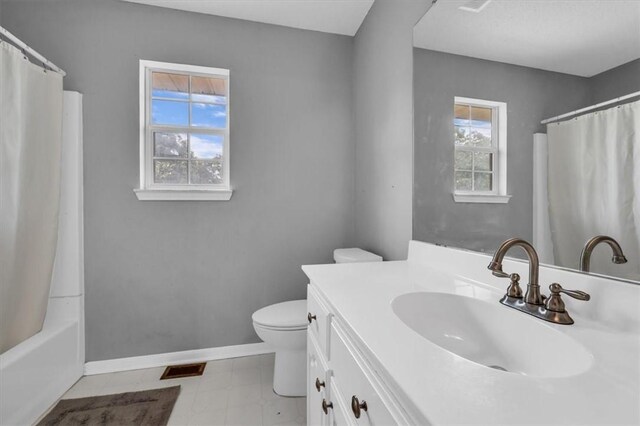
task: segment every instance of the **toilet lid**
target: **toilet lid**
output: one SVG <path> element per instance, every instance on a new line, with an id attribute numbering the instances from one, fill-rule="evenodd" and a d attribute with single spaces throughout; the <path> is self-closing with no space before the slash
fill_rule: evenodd
<path id="1" fill-rule="evenodd" d="M 289 301 L 276 304 L 265 307 L 253 313 L 252 318 L 255 323 L 274 328 L 293 328 L 298 327 L 303 328 L 307 326 L 307 300 L 296 300 L 294 301 Z"/>

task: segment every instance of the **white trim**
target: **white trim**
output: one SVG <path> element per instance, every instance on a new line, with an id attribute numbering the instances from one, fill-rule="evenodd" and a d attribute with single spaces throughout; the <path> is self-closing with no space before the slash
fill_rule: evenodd
<path id="1" fill-rule="evenodd" d="M 494 173 L 494 176 L 497 180 L 498 186 L 495 192 L 489 194 L 456 192 L 454 187 L 453 194 L 454 202 L 473 203 L 508 203 L 511 196 L 507 194 L 507 148 L 508 144 L 507 125 L 507 103 L 503 102 L 454 96 L 454 104 L 467 104 L 484 107 L 492 107 L 497 113 L 498 142 L 497 147 L 497 169 Z"/>
<path id="2" fill-rule="evenodd" d="M 608 101 L 603 102 L 567 113 L 550 118 L 541 121 L 541 124 L 545 124 L 585 112 L 603 107 L 612 104 L 620 102 L 631 98 L 640 96 L 640 90 Z"/>
<path id="3" fill-rule="evenodd" d="M 479 194 L 460 194 L 454 193 L 453 196 L 455 202 L 460 203 L 494 203 L 505 204 L 509 202 L 511 195 Z"/>
<path id="4" fill-rule="evenodd" d="M 143 60 L 139 60 L 139 111 L 140 177 L 139 189 L 134 189 L 139 200 L 218 200 L 225 201 L 231 199 L 230 174 L 230 85 L 229 70 L 218 68 Z M 196 75 L 215 76 L 226 80 L 226 108 L 227 114 L 226 127 L 222 129 L 211 129 L 175 126 L 151 126 L 150 121 L 150 78 L 151 72 L 156 70 L 163 71 L 174 71 L 191 76 Z M 193 184 L 177 185 L 161 185 L 153 183 L 152 175 L 153 163 L 151 134 L 156 130 L 166 129 L 171 132 L 179 129 L 183 132 L 213 134 L 220 135 L 224 138 L 223 149 L 223 183 L 214 185 L 197 185 Z M 189 106 L 189 116 L 192 110 Z M 190 106 L 191 99 L 187 102 Z"/>
<path id="5" fill-rule="evenodd" d="M 263 342 L 258 343 L 221 347 L 157 354 L 99 361 L 87 362 L 84 368 L 84 375 L 91 375 L 141 369 L 168 366 L 166 365 L 191 363 L 208 361 L 264 354 L 275 352 L 270 346 Z"/>
<path id="6" fill-rule="evenodd" d="M 203 190 L 189 189 L 174 190 L 170 189 L 165 190 L 157 189 L 133 189 L 139 201 L 190 201 L 227 201 L 231 199 L 234 190 L 228 189 Z"/>
<path id="7" fill-rule="evenodd" d="M 496 108 L 506 107 L 507 104 L 504 102 L 487 100 L 483 99 L 479 99 L 464 97 L 455 96 L 454 99 L 455 103 L 472 104 L 472 105 L 481 106 L 498 107 Z"/>
<path id="8" fill-rule="evenodd" d="M 150 61 L 140 60 L 139 63 L 139 158 L 140 164 L 139 171 L 140 179 L 139 188 L 144 190 L 146 183 L 146 156 L 145 154 L 146 150 L 145 146 L 146 132 L 146 66 Z"/>
<path id="9" fill-rule="evenodd" d="M 147 60 L 140 60 L 140 64 L 141 68 L 160 68 L 166 70 L 171 70 L 175 71 L 192 73 L 213 74 L 217 74 L 222 75 L 229 76 L 229 70 L 225 69 L 210 67 L 183 64 L 163 62 Z"/>

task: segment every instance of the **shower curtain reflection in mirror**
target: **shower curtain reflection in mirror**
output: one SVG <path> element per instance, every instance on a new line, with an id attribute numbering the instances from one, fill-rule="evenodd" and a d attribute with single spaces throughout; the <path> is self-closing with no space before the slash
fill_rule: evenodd
<path id="1" fill-rule="evenodd" d="M 0 42 L 0 354 L 41 331 L 46 312 L 56 247 L 58 220 L 63 87 L 61 74 L 44 69 L 28 61 L 20 51 L 6 42 Z"/>
<path id="2" fill-rule="evenodd" d="M 640 100 L 547 126 L 548 144 L 548 188 L 551 235 L 556 265 L 578 269 L 581 250 L 588 239 L 597 235 L 609 235 L 619 242 L 628 260 L 628 264 L 618 265 L 611 263 L 612 250 L 604 244 L 593 252 L 591 264 L 592 272 L 640 281 Z"/>

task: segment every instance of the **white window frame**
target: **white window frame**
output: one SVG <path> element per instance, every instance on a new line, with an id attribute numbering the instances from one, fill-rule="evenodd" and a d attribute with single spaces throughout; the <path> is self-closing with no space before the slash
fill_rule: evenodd
<path id="1" fill-rule="evenodd" d="M 463 104 L 480 107 L 491 108 L 494 112 L 492 115 L 492 138 L 496 138 L 496 148 L 486 149 L 487 152 L 493 153 L 493 177 L 494 179 L 492 191 L 459 191 L 455 189 L 455 178 L 454 180 L 453 197 L 455 202 L 466 203 L 508 203 L 512 195 L 507 195 L 507 104 L 502 102 L 456 96 L 454 99 L 454 104 Z M 454 158 L 455 158 L 455 152 L 460 149 L 455 147 L 455 141 L 453 141 L 454 145 Z M 478 148 L 470 151 L 478 151 Z M 454 161 L 454 171 L 455 169 L 455 160 Z M 497 128 L 497 136 L 495 131 Z"/>
<path id="2" fill-rule="evenodd" d="M 145 60 L 139 60 L 139 113 L 140 169 L 140 187 L 133 190 L 139 200 L 229 200 L 233 192 L 230 186 L 230 157 L 229 147 L 230 121 L 229 70 L 217 68 L 161 62 Z M 227 114 L 227 124 L 225 129 L 215 129 L 197 128 L 198 133 L 224 135 L 223 154 L 223 183 L 214 185 L 184 184 L 157 184 L 153 182 L 153 131 L 163 130 L 173 132 L 194 132 L 195 128 L 180 126 L 160 126 L 151 124 L 151 74 L 155 71 L 188 75 L 221 78 L 226 80 Z"/>

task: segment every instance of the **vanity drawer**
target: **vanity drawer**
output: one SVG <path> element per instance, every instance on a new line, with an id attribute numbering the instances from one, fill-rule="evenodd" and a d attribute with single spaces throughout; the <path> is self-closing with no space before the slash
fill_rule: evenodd
<path id="1" fill-rule="evenodd" d="M 330 401 L 330 372 L 317 344 L 315 338 L 308 332 L 307 339 L 307 426 L 324 426 L 328 424 L 328 416 L 322 411 L 322 400 Z"/>
<path id="2" fill-rule="evenodd" d="M 331 314 L 321 301 L 315 289 L 310 284 L 308 287 L 307 303 L 308 309 L 308 317 L 310 320 L 308 328 L 311 333 L 315 336 L 323 354 L 328 359 L 329 354 L 328 349 L 328 333 Z"/>
<path id="3" fill-rule="evenodd" d="M 351 422 L 357 425 L 393 425 L 397 423 L 391 413 L 385 405 L 370 378 L 371 372 L 365 367 L 361 357 L 347 340 L 345 334 L 337 323 L 332 323 L 330 349 L 331 354 L 332 382 L 337 390 L 332 396 L 333 400 L 340 400 L 341 404 L 347 408 L 347 414 Z M 366 410 L 360 407 L 360 417 L 356 419 L 357 405 L 353 408 L 354 396 L 360 404 L 366 403 Z"/>

